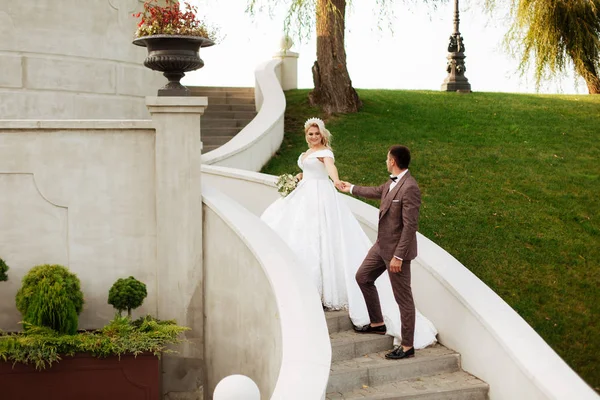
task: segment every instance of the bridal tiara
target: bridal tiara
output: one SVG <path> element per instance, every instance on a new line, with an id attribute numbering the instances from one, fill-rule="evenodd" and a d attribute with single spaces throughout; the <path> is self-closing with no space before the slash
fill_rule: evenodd
<path id="1" fill-rule="evenodd" d="M 318 118 L 309 118 L 305 123 L 304 125 L 305 129 L 306 129 L 315 124 L 321 128 L 324 128 L 325 126 L 324 121 Z"/>

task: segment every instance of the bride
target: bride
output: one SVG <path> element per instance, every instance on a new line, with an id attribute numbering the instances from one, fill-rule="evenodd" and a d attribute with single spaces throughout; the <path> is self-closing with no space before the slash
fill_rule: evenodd
<path id="1" fill-rule="evenodd" d="M 324 122 L 317 118 L 311 118 L 305 122 L 305 136 L 309 149 L 299 156 L 297 163 L 302 172 L 297 177 L 300 181 L 296 188 L 286 197 L 278 199 L 265 210 L 261 217 L 286 242 L 299 258 L 311 277 L 319 292 L 324 307 L 331 310 L 348 309 L 353 324 L 357 327 L 371 324 L 365 301 L 355 278 L 356 273 L 372 244 L 345 203 L 343 195 L 338 193 L 335 188 L 342 189 L 344 184 L 340 180 L 334 162 L 335 158 L 330 146 L 331 134 L 325 127 Z M 400 311 L 394 297 L 388 273 L 384 272 L 375 283 L 379 293 L 381 307 L 388 335 L 394 336 L 394 342 L 399 345 L 401 341 Z M 414 347 L 420 349 L 435 343 L 437 331 L 431 322 L 416 311 Z"/>

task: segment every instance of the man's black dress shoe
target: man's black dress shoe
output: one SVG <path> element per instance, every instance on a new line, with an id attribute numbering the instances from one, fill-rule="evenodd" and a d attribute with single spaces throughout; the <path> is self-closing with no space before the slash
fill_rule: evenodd
<path id="1" fill-rule="evenodd" d="M 373 327 L 369 324 L 368 324 L 361 327 L 355 326 L 354 327 L 355 332 L 360 333 L 370 333 L 384 335 L 386 334 L 387 329 L 385 325 L 374 327 Z"/>
<path id="2" fill-rule="evenodd" d="M 414 346 L 409 349 L 405 351 L 403 350 L 402 346 L 398 346 L 398 347 L 389 353 L 385 355 L 385 358 L 394 360 L 408 358 L 414 357 L 415 353 Z"/>

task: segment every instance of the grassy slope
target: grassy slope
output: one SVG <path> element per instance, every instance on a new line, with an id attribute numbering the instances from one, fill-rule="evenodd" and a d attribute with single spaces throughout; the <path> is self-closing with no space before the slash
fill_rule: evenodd
<path id="1" fill-rule="evenodd" d="M 423 195 L 420 232 L 447 250 L 502 297 L 594 388 L 600 387 L 600 169 L 600 96 L 523 95 L 492 93 L 476 93 L 465 95 L 425 91 L 359 90 L 364 107 L 361 113 L 331 118 L 326 122 L 334 137 L 333 145 L 340 177 L 353 183 L 375 185 L 386 179 L 385 158 L 389 144 L 406 144 L 412 151 L 411 171 L 420 184 Z M 306 91 L 298 90 L 287 93 L 286 138 L 280 151 L 262 171 L 273 174 L 297 171 L 296 158 L 305 148 L 302 127 L 304 120 L 320 113 L 306 104 Z"/>

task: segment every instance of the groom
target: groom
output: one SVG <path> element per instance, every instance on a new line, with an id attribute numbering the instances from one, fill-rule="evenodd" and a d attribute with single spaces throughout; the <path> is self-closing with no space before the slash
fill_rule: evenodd
<path id="1" fill-rule="evenodd" d="M 421 199 L 419 186 L 408 170 L 410 159 L 410 150 L 404 146 L 396 145 L 389 148 L 386 161 L 387 169 L 391 173 L 390 180 L 378 187 L 356 186 L 344 181 L 341 191 L 368 198 L 381 199 L 377 239 L 356 274 L 356 279 L 365 299 L 371 324 L 354 328 L 357 332 L 368 333 L 385 334 L 386 330 L 375 281 L 387 268 L 395 299 L 400 309 L 402 344 L 386 355 L 386 359 L 400 359 L 414 357 L 413 341 L 415 326 L 415 308 L 411 288 L 411 262 L 417 255 L 417 241 L 416 237 Z"/>

